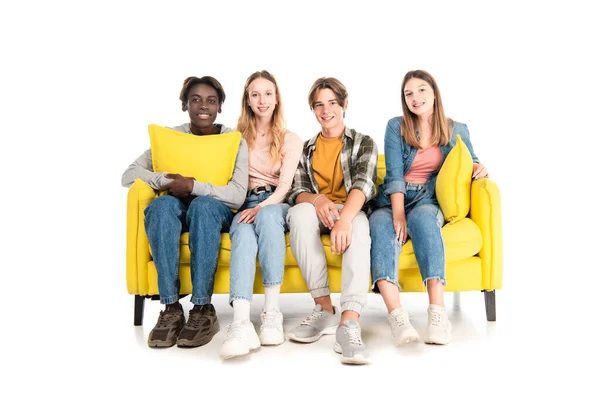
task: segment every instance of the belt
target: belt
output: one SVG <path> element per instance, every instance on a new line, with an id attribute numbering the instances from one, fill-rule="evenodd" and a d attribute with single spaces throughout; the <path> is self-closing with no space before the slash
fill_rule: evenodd
<path id="1" fill-rule="evenodd" d="M 275 191 L 276 187 L 277 186 L 265 185 L 267 186 L 262 186 L 256 187 L 250 190 L 248 190 L 247 195 L 248 196 L 255 194 L 253 195 L 255 195 L 266 192 L 271 192 Z"/>
<path id="2" fill-rule="evenodd" d="M 411 190 L 418 191 L 425 187 L 427 185 L 425 184 L 408 183 L 407 181 L 406 186 L 406 190 Z"/>

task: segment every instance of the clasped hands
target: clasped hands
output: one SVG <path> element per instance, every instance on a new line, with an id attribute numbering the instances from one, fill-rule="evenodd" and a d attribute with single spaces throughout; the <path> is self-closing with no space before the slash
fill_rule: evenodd
<path id="1" fill-rule="evenodd" d="M 183 198 L 188 197 L 191 193 L 193 189 L 195 180 L 193 177 L 185 177 L 179 174 L 171 174 L 169 173 L 164 175 L 165 178 L 172 179 L 172 181 L 165 185 L 164 190 L 168 190 L 171 194 L 179 198 Z"/>
<path id="2" fill-rule="evenodd" d="M 318 218 L 323 225 L 331 230 L 330 235 L 330 246 L 332 254 L 342 254 L 347 250 L 351 243 L 352 231 L 352 222 L 343 217 L 333 201 L 322 195 L 321 197 L 317 198 L 314 205 Z"/>

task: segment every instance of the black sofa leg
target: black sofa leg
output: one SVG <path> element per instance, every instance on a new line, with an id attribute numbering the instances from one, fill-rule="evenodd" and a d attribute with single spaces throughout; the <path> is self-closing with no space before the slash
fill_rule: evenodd
<path id="1" fill-rule="evenodd" d="M 134 326 L 141 326 L 143 322 L 144 309 L 145 301 L 145 296 L 135 295 L 134 310 Z"/>
<path id="2" fill-rule="evenodd" d="M 493 290 L 491 291 L 483 291 L 484 293 L 485 304 L 487 320 L 490 321 L 496 321 L 496 308 L 495 291 Z"/>

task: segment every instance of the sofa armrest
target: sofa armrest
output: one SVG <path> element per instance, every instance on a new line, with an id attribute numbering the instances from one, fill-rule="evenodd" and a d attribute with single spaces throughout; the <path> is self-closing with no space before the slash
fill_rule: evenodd
<path id="1" fill-rule="evenodd" d="M 127 205 L 126 268 L 127 288 L 129 293 L 143 295 L 147 294 L 148 290 L 148 279 L 147 266 L 150 259 L 149 243 L 144 228 L 144 210 L 153 199 L 156 198 L 156 192 L 147 184 L 140 179 L 136 179 L 128 192 Z"/>
<path id="2" fill-rule="evenodd" d="M 482 261 L 482 269 L 483 289 L 488 290 L 494 290 L 502 287 L 503 267 L 503 248 L 502 229 L 501 206 L 500 192 L 496 183 L 488 178 L 482 178 L 477 180 L 472 180 L 471 191 L 471 201 L 470 218 L 478 225 L 481 230 L 482 238 L 482 246 L 479 256 Z"/>

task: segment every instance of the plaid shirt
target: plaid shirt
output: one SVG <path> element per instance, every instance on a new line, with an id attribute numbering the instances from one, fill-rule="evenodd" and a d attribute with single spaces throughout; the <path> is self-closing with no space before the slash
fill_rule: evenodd
<path id="1" fill-rule="evenodd" d="M 342 169 L 344 184 L 347 194 L 353 189 L 358 189 L 365 195 L 366 199 L 362 211 L 368 211 L 369 200 L 375 197 L 376 193 L 378 150 L 376 144 L 370 137 L 357 132 L 353 129 L 346 127 L 342 139 L 343 145 L 340 160 Z M 305 142 L 302 155 L 296 171 L 288 201 L 291 205 L 295 205 L 296 199 L 300 193 L 307 192 L 315 194 L 320 193 L 315 179 L 312 164 L 313 155 L 316 145 L 317 135 Z"/>

